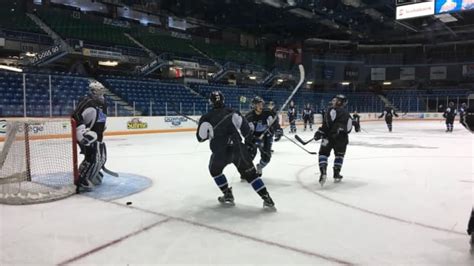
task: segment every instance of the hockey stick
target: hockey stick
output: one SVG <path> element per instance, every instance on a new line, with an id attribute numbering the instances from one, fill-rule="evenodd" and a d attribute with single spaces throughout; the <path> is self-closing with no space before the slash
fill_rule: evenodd
<path id="1" fill-rule="evenodd" d="M 173 102 L 172 106 L 173 105 L 175 111 L 178 116 L 181 116 L 197 124 L 199 124 L 199 121 L 196 120 L 184 114 L 183 114 L 176 109 L 176 106 Z M 236 112 L 232 112 L 228 114 L 217 123 L 213 128 L 213 130 L 214 130 L 219 126 L 228 118 L 234 114 Z"/>
<path id="2" fill-rule="evenodd" d="M 106 168 L 105 165 L 102 167 L 102 169 L 105 173 L 114 177 L 119 177 L 119 174 Z"/>
<path id="3" fill-rule="evenodd" d="M 283 137 L 287 138 L 288 140 L 303 150 L 309 154 L 313 155 L 317 155 L 318 153 L 316 152 L 312 152 L 299 145 L 299 144 L 284 134 L 283 133 Z"/>
<path id="4" fill-rule="evenodd" d="M 181 116 L 197 124 L 199 124 L 199 121 L 196 120 L 184 114 L 183 114 L 177 110 L 176 105 L 175 103 L 171 103 L 173 107 L 174 110 L 178 116 Z"/>
<path id="5" fill-rule="evenodd" d="M 297 92 L 303 83 L 305 79 L 305 71 L 303 65 L 300 64 L 298 67 L 299 67 L 300 77 L 300 79 L 298 83 L 295 87 L 290 95 L 285 102 L 280 108 L 276 114 L 276 117 L 268 124 L 268 128 L 263 132 L 260 138 L 264 138 L 262 137 L 269 131 L 271 127 L 277 120 L 279 115 L 289 103 L 293 97 Z"/>
<path id="6" fill-rule="evenodd" d="M 311 139 L 307 141 L 302 140 L 298 135 L 295 135 L 295 139 L 299 142 L 304 145 L 306 145 L 314 140 L 314 138 Z"/>

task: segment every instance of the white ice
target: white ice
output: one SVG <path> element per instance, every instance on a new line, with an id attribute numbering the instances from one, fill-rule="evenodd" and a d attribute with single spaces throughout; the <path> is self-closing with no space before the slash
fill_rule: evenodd
<path id="1" fill-rule="evenodd" d="M 264 171 L 263 179 L 278 208 L 276 213 L 263 211 L 261 200 L 247 183 L 242 183 L 234 167 L 229 165 L 224 172 L 232 184 L 236 201 L 236 207 L 227 208 L 220 206 L 216 199 L 220 192 L 209 175 L 207 167 L 210 154 L 208 143 L 198 144 L 193 132 L 185 133 L 108 137 L 109 168 L 119 172 L 128 172 L 150 177 L 153 181 L 152 187 L 140 193 L 112 202 L 105 202 L 78 195 L 57 202 L 26 206 L 0 206 L 0 265 L 19 264 L 105 264 L 114 265 L 137 264 L 255 264 L 289 265 L 298 264 L 316 265 L 335 264 L 387 265 L 474 265 L 474 257 L 469 252 L 468 237 L 465 232 L 473 201 L 473 136 L 456 123 L 454 134 L 445 133 L 443 122 L 396 122 L 393 133 L 388 133 L 383 122 L 368 122 L 361 125 L 367 132 L 352 134 L 342 173 L 344 177 L 342 184 L 333 184 L 331 178 L 323 189 L 317 182 L 317 156 L 307 154 L 286 139 L 275 143 L 272 161 Z M 300 127 L 298 134 L 304 139 L 311 139 L 313 132 L 303 132 Z M 304 147 L 314 152 L 320 147 L 313 143 Z"/>

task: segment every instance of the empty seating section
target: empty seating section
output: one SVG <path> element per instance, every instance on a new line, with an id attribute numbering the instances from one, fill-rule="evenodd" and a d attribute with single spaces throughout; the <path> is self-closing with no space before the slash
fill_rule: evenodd
<path id="1" fill-rule="evenodd" d="M 74 76 L 67 73 L 57 72 L 51 75 L 51 86 L 52 90 L 51 95 L 52 116 L 56 117 L 63 116 L 70 116 L 75 106 L 88 92 L 89 79 L 85 77 Z M 0 117 L 13 117 L 24 116 L 23 93 L 23 78 L 22 74 L 7 72 L 0 72 Z M 32 74 L 28 73 L 26 76 L 26 115 L 30 117 L 48 117 L 50 113 L 49 74 Z M 119 105 L 115 106 L 115 102 L 107 98 L 108 110 L 108 116 L 129 116 L 133 113 L 126 110 L 123 106 Z"/>
<path id="2" fill-rule="evenodd" d="M 280 89 L 271 89 L 255 86 L 248 87 L 242 86 L 230 86 L 214 84 L 189 84 L 191 90 L 182 84 L 166 83 L 151 79 L 110 76 L 102 76 L 107 88 L 127 102 L 129 106 L 133 106 L 144 115 L 173 115 L 177 113 L 183 113 L 189 115 L 201 115 L 209 109 L 207 98 L 210 92 L 214 90 L 219 90 L 223 92 L 228 106 L 246 113 L 251 107 L 251 99 L 257 95 L 263 97 L 265 101 L 274 101 L 278 107 L 285 102 L 291 91 Z M 437 89 L 435 90 L 393 90 L 384 92 L 385 96 L 399 109 L 404 112 L 428 111 L 435 111 L 439 105 L 452 101 L 456 104 L 466 102 L 468 95 L 473 92 L 466 89 Z M 56 72 L 51 75 L 52 95 L 52 116 L 69 116 L 74 107 L 87 92 L 89 82 L 89 78 Z M 24 116 L 23 96 L 23 73 L 0 71 L 0 117 Z M 49 74 L 39 73 L 26 73 L 26 102 L 27 116 L 36 117 L 46 117 L 50 115 Z M 384 104 L 379 97 L 372 93 L 345 92 L 349 102 L 347 107 L 350 112 L 356 111 L 363 112 L 380 112 L 383 108 Z M 321 93 L 311 92 L 302 88 L 293 99 L 300 113 L 306 103 L 310 103 L 317 112 L 326 107 L 335 93 L 331 92 Z M 108 99 L 108 116 L 129 116 L 134 114 L 123 106 Z"/>
<path id="3" fill-rule="evenodd" d="M 122 28 L 108 25 L 102 23 L 103 18 L 86 15 L 78 12 L 79 17 L 73 17 L 73 12 L 67 11 L 59 11 L 51 8 L 49 9 L 44 9 L 38 10 L 38 14 L 44 22 L 60 35 L 65 38 L 78 39 L 86 41 L 90 41 L 101 44 L 120 45 L 134 47 L 136 47 L 134 43 L 130 41 L 123 33 L 127 30 Z"/>
<path id="4" fill-rule="evenodd" d="M 86 94 L 89 82 L 87 78 L 67 76 L 51 75 L 52 99 L 52 116 L 67 116 L 71 114 L 75 103 Z M 0 72 L 0 116 L 23 116 L 23 79 L 22 74 L 4 72 Z M 39 117 L 44 116 L 49 116 L 50 105 L 49 82 L 48 75 L 40 74 L 26 74 L 26 102 L 27 116 Z"/>
<path id="5" fill-rule="evenodd" d="M 265 54 L 256 50 L 246 49 L 238 46 L 234 46 L 222 44 L 209 44 L 202 42 L 195 42 L 194 44 L 196 48 L 197 48 L 204 52 L 212 58 L 222 60 L 235 62 L 239 63 L 260 65 L 263 66 L 265 65 Z"/>
<path id="6" fill-rule="evenodd" d="M 260 88 L 232 87 L 220 85 L 209 85 L 195 84 L 191 87 L 206 97 L 212 90 L 219 90 L 223 92 L 226 98 L 226 103 L 233 108 L 247 111 L 250 107 L 252 98 L 256 96 L 260 96 L 266 101 L 274 101 L 277 107 L 284 103 L 289 96 L 291 92 L 290 90 L 270 90 L 267 88 L 262 87 Z M 328 103 L 334 95 L 334 93 L 320 93 L 310 92 L 301 88 L 300 91 L 294 96 L 293 100 L 298 109 L 298 113 L 302 110 L 304 105 L 308 103 L 312 105 L 316 112 L 327 106 Z M 349 98 L 348 109 L 351 111 L 358 110 L 359 112 L 364 111 L 368 112 L 371 111 L 379 110 L 382 105 L 381 100 L 373 94 L 369 93 L 350 93 L 345 95 Z M 245 102 L 240 101 L 242 96 L 246 98 Z"/>
<path id="7" fill-rule="evenodd" d="M 39 33 L 44 33 L 31 19 L 26 16 L 25 12 L 17 10 L 13 8 L 5 8 L 3 5 L 0 9 L 0 28 L 19 31 Z"/>
<path id="8" fill-rule="evenodd" d="M 199 53 L 190 47 L 191 42 L 186 40 L 172 37 L 167 35 L 156 33 L 149 33 L 143 29 L 136 28 L 136 32 L 132 35 L 144 45 L 157 53 L 169 52 L 173 53 L 177 55 L 192 56 L 199 56 Z"/>
<path id="9" fill-rule="evenodd" d="M 133 35 L 136 38 L 147 47 L 158 53 L 167 52 L 173 53 L 177 55 L 197 56 L 201 56 L 201 54 L 191 47 L 191 45 L 197 48 L 201 51 L 205 53 L 213 59 L 224 62 L 228 61 L 247 64 L 264 65 L 265 63 L 265 54 L 256 50 L 246 49 L 238 46 L 234 46 L 223 44 L 210 44 L 200 41 L 193 41 L 172 37 L 168 35 L 157 33 L 150 33 L 143 29 L 136 28 Z"/>
<path id="10" fill-rule="evenodd" d="M 203 97 L 197 96 L 182 85 L 178 84 L 162 83 L 157 81 L 143 80 L 134 80 L 115 78 L 106 78 L 107 85 L 112 91 L 126 101 L 131 105 L 135 104 L 135 108 L 140 111 L 145 115 L 150 115 L 150 107 L 152 115 L 161 115 L 174 114 L 177 112 L 188 114 L 195 114 L 199 115 L 206 112 L 207 102 Z"/>

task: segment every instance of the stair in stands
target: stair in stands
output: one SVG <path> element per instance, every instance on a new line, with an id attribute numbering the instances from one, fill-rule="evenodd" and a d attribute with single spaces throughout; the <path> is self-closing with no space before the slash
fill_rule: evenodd
<path id="1" fill-rule="evenodd" d="M 30 62 L 30 64 L 39 66 L 47 64 L 55 61 L 61 58 L 69 53 L 73 53 L 73 49 L 54 31 L 39 18 L 35 15 L 30 13 L 25 14 L 38 26 L 52 38 L 55 44 L 51 47 L 39 53 L 39 55 L 33 58 Z"/>
<path id="2" fill-rule="evenodd" d="M 125 101 L 120 97 L 111 91 L 106 87 L 110 85 L 104 80 L 100 79 L 97 80 L 102 83 L 105 87 L 105 97 L 110 100 L 114 101 L 116 104 L 132 114 L 134 116 L 141 116 L 142 114 L 143 113 L 135 108 L 134 110 L 133 106 L 129 106 L 131 105 Z"/>

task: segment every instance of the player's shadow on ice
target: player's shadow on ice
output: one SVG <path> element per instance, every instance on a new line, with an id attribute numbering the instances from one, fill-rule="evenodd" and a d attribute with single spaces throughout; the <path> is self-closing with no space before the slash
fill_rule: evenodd
<path id="1" fill-rule="evenodd" d="M 257 217 L 270 215 L 275 212 L 265 211 L 262 206 L 260 202 L 256 202 L 255 205 L 246 204 L 237 202 L 239 201 L 236 198 L 235 206 L 226 206 L 219 203 L 215 203 L 210 201 L 205 203 L 208 205 L 202 207 L 200 210 L 195 212 L 191 214 L 194 219 L 201 221 L 206 221 L 211 222 L 220 221 L 224 221 L 228 220 L 230 224 L 237 218 L 248 220 L 253 220 Z"/>
<path id="2" fill-rule="evenodd" d="M 361 187 L 367 186 L 368 184 L 367 182 L 363 182 L 351 179 L 351 177 L 346 177 L 339 183 L 334 183 L 329 177 L 327 180 L 324 186 L 322 188 L 316 181 L 316 191 L 320 191 L 324 190 L 329 191 L 327 190 L 334 191 L 340 191 L 357 189 Z"/>
<path id="3" fill-rule="evenodd" d="M 373 143 L 357 141 L 351 141 L 348 145 L 354 146 L 358 146 L 374 148 L 409 148 L 428 149 L 438 149 L 438 147 L 425 146 L 413 144 L 409 144 L 397 143 L 389 144 Z"/>

